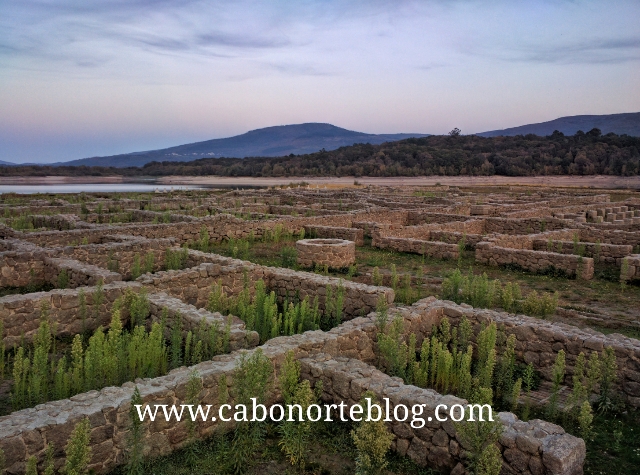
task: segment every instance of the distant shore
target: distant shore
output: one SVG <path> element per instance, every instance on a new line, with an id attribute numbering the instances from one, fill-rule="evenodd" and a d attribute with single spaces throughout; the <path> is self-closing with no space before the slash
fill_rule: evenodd
<path id="1" fill-rule="evenodd" d="M 640 176 L 627 177 L 602 175 L 592 176 L 547 176 L 525 177 L 490 176 L 473 177 L 467 176 L 390 177 L 241 177 L 207 176 L 126 177 L 118 176 L 52 176 L 36 177 L 32 176 L 0 177 L 0 185 L 40 185 L 143 183 L 164 186 L 196 185 L 211 187 L 219 186 L 223 188 L 248 186 L 263 187 L 283 185 L 302 182 L 317 186 L 345 186 L 352 185 L 356 182 L 361 185 L 400 186 L 433 186 L 437 184 L 459 186 L 517 185 L 617 189 L 623 188 L 640 190 Z"/>

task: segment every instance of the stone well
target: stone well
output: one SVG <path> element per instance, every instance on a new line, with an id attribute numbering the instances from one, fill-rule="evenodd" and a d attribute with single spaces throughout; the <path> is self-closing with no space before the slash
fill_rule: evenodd
<path id="1" fill-rule="evenodd" d="M 297 258 L 297 263 L 302 267 L 314 267 L 316 264 L 322 266 L 326 265 L 330 268 L 345 268 L 355 263 L 355 242 L 341 239 L 304 239 L 296 242 Z"/>

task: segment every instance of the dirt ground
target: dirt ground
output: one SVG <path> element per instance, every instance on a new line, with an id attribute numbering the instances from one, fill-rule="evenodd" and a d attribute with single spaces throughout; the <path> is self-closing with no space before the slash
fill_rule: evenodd
<path id="1" fill-rule="evenodd" d="M 233 177 L 207 176 L 173 176 L 161 177 L 156 180 L 150 177 L 124 177 L 120 176 L 86 177 L 53 176 L 39 177 L 0 177 L 0 184 L 9 185 L 42 185 L 63 184 L 148 182 L 166 185 L 201 185 L 230 187 L 231 186 L 275 186 L 304 181 L 314 187 L 353 187 L 356 180 L 360 185 L 406 186 L 433 186 L 437 184 L 459 186 L 496 185 L 515 185 L 581 188 L 640 189 L 640 176 L 626 177 L 594 175 L 595 176 L 559 176 L 513 177 L 500 176 L 482 177 L 458 176 L 452 177 L 440 176 L 418 177 Z"/>

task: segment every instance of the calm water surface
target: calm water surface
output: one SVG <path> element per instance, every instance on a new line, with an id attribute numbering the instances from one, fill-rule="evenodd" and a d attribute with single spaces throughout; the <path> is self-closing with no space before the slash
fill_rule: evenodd
<path id="1" fill-rule="evenodd" d="M 156 190 L 162 191 L 196 189 L 202 189 L 207 187 L 197 186 L 183 185 L 171 187 L 167 186 L 148 184 L 130 183 L 120 183 L 118 184 L 66 184 L 44 185 L 0 185 L 0 193 L 36 194 L 39 193 L 70 193 L 93 192 L 153 192 Z"/>

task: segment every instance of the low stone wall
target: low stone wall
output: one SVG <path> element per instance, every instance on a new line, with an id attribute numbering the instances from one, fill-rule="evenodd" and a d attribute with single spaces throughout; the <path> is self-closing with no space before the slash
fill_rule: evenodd
<path id="1" fill-rule="evenodd" d="M 504 248 L 524 250 L 533 250 L 533 238 L 529 235 L 517 235 L 497 234 L 489 236 L 485 240 L 485 242 L 489 242 L 495 246 Z"/>
<path id="2" fill-rule="evenodd" d="M 640 232 L 632 232 L 620 230 L 614 230 L 600 229 L 589 225 L 589 227 L 582 227 L 579 231 L 579 237 L 580 241 L 586 241 L 594 243 L 599 240 L 600 242 L 618 245 L 623 245 L 640 246 Z"/>
<path id="3" fill-rule="evenodd" d="M 89 243 L 101 243 L 104 236 L 115 234 L 124 234 L 151 239 L 166 238 L 174 238 L 176 243 L 180 245 L 190 241 L 194 242 L 199 239 L 201 228 L 206 228 L 209 234 L 211 242 L 219 242 L 232 238 L 236 239 L 254 237 L 259 238 L 263 236 L 264 232 L 279 227 L 297 234 L 306 225 L 334 226 L 349 227 L 354 220 L 379 221 L 385 221 L 405 214 L 405 212 L 379 210 L 374 212 L 362 211 L 345 212 L 330 216 L 304 217 L 294 217 L 257 221 L 246 221 L 227 214 L 203 217 L 193 221 L 169 224 L 125 224 L 118 226 L 116 231 L 111 225 L 97 226 L 93 229 L 62 231 L 52 231 L 25 233 L 16 232 L 11 236 L 44 246 L 66 246 L 72 243 L 78 243 L 86 238 Z"/>
<path id="4" fill-rule="evenodd" d="M 394 299 L 394 291 L 387 287 L 372 286 L 333 277 L 324 276 L 309 272 L 301 272 L 288 269 L 263 266 L 240 260 L 197 251 L 189 251 L 189 265 L 196 266 L 182 271 L 171 271 L 142 276 L 136 281 L 149 288 L 151 292 L 162 291 L 199 308 L 206 307 L 212 284 L 220 283 L 227 294 L 232 295 L 239 293 L 247 282 L 251 293 L 255 287 L 255 283 L 262 278 L 268 290 L 274 290 L 281 300 L 298 296 L 301 300 L 308 296 L 311 301 L 318 295 L 320 309 L 324 311 L 326 286 L 336 287 L 341 286 L 345 289 L 344 310 L 344 320 L 350 319 L 363 314 L 367 314 L 375 309 L 379 295 L 383 295 L 390 305 Z"/>
<path id="5" fill-rule="evenodd" d="M 374 229 L 378 223 L 370 221 L 355 221 L 352 223 L 352 227 L 355 228 L 359 229 L 363 231 L 363 237 L 371 237 Z"/>
<path id="6" fill-rule="evenodd" d="M 343 210 L 339 210 L 325 209 L 323 205 L 317 206 L 291 206 L 287 205 L 273 206 L 273 205 L 269 207 L 269 213 L 277 215 L 285 215 L 309 217 L 322 216 L 329 216 L 340 215 L 350 211 L 349 207 L 345 204 Z"/>
<path id="7" fill-rule="evenodd" d="M 84 263 L 71 259 L 63 259 L 46 257 L 44 260 L 45 264 L 44 275 L 45 281 L 57 287 L 60 282 L 61 273 L 66 272 L 66 288 L 73 288 L 98 285 L 99 282 L 106 284 L 122 280 L 122 276 L 118 273 L 93 265 Z"/>
<path id="8" fill-rule="evenodd" d="M 516 265 L 521 268 L 536 273 L 543 272 L 556 269 L 564 272 L 569 276 L 576 276 L 588 280 L 593 278 L 594 272 L 594 264 L 592 258 L 570 255 L 524 249 L 516 249 L 497 246 L 490 242 L 484 242 L 477 243 L 475 253 L 475 260 L 482 264 L 494 266 Z"/>
<path id="9" fill-rule="evenodd" d="M 185 338 L 189 331 L 195 333 L 202 325 L 209 327 L 216 327 L 221 334 L 225 331 L 225 327 L 229 325 L 229 347 L 227 351 L 256 347 L 259 343 L 259 334 L 254 331 L 247 331 L 244 322 L 236 316 L 224 316 L 217 312 L 212 312 L 189 305 L 164 293 L 155 293 L 148 295 L 150 306 L 150 322 L 158 322 L 165 321 L 166 331 L 165 337 L 169 339 L 173 329 L 179 324 Z"/>
<path id="10" fill-rule="evenodd" d="M 432 230 L 430 233 L 430 239 L 434 241 L 438 241 L 448 243 L 460 243 L 463 239 L 466 247 L 471 249 L 475 249 L 476 244 L 484 240 L 484 236 L 479 234 L 469 234 L 457 232 L 443 231 L 436 231 Z"/>
<path id="11" fill-rule="evenodd" d="M 311 268 L 315 266 L 326 266 L 333 269 L 340 269 L 348 267 L 356 262 L 355 249 L 356 243 L 352 241 L 340 239 L 305 239 L 296 241 L 297 259 L 297 264 L 302 267 L 307 268 Z"/>
<path id="12" fill-rule="evenodd" d="M 122 242 L 113 242 L 55 248 L 49 253 L 57 257 L 66 258 L 66 257 L 112 270 L 122 274 L 123 278 L 129 279 L 132 275 L 132 269 L 137 255 L 139 266 L 143 269 L 147 254 L 153 254 L 153 272 L 159 271 L 164 265 L 166 249 L 175 246 L 175 240 L 170 238 L 152 239 L 138 238 L 134 237 Z"/>
<path id="13" fill-rule="evenodd" d="M 36 228 L 47 228 L 61 231 L 66 230 L 75 229 L 79 227 L 85 227 L 86 223 L 83 223 L 77 215 L 73 214 L 55 214 L 53 215 L 32 215 L 29 217 L 35 229 Z"/>
<path id="14" fill-rule="evenodd" d="M 364 233 L 363 229 L 354 228 L 323 226 L 304 226 L 306 236 L 310 238 L 333 238 L 346 240 L 355 242 L 358 247 L 364 245 Z"/>
<path id="15" fill-rule="evenodd" d="M 546 241 L 537 239 L 533 241 L 533 249 L 550 251 L 563 254 L 574 254 L 576 251 L 575 247 L 584 248 L 584 256 L 594 258 L 599 257 L 599 262 L 621 265 L 622 258 L 632 253 L 633 247 L 629 245 L 597 244 L 587 242 L 559 241 Z"/>
<path id="16" fill-rule="evenodd" d="M 30 255 L 22 252 L 9 251 L 0 253 L 0 287 L 24 287 L 28 285 L 38 285 L 44 283 L 45 279 L 44 272 L 45 266 L 44 259 L 44 255 L 40 252 Z"/>
<path id="17" fill-rule="evenodd" d="M 446 223 L 454 221 L 465 221 L 470 219 L 469 215 L 440 213 L 435 212 L 413 211 L 409 211 L 407 217 L 406 225 L 410 226 L 422 224 L 441 223 Z"/>
<path id="18" fill-rule="evenodd" d="M 7 348 L 25 341 L 31 341 L 39 326 L 43 305 L 47 305 L 47 313 L 51 322 L 57 325 L 57 335 L 63 337 L 71 337 L 83 331 L 93 331 L 100 326 L 107 326 L 111 319 L 111 307 L 114 301 L 128 290 L 139 291 L 142 285 L 132 282 L 116 282 L 103 286 L 102 301 L 98 307 L 94 299 L 97 287 L 90 287 L 24 294 L 10 295 L 0 298 L 0 319 L 4 328 L 4 336 L 3 341 Z M 79 295 L 81 291 L 85 293 L 86 305 L 86 314 L 84 321 L 80 313 L 80 302 Z"/>
<path id="19" fill-rule="evenodd" d="M 266 268 L 271 270 L 268 277 L 267 287 L 275 291 L 281 301 L 288 297 L 290 299 L 296 295 L 301 299 L 308 297 L 311 302 L 318 296 L 320 310 L 324 311 L 325 305 L 325 293 L 328 286 L 333 287 L 335 297 L 335 291 L 339 286 L 343 287 L 345 294 L 344 298 L 343 319 L 348 320 L 359 316 L 366 315 L 375 309 L 380 296 L 383 296 L 388 304 L 393 303 L 395 295 L 393 289 L 386 287 L 368 285 L 332 277 L 324 276 L 309 272 L 303 272 L 279 268 Z"/>
<path id="20" fill-rule="evenodd" d="M 640 280 L 640 254 L 635 254 L 626 257 L 622 260 L 628 262 L 625 264 L 621 264 L 621 280 L 630 281 L 635 281 Z M 626 271 L 626 275 L 622 274 Z"/>
<path id="21" fill-rule="evenodd" d="M 555 218 L 528 218 L 514 219 L 493 217 L 485 218 L 485 232 L 489 233 L 510 234 L 530 234 L 543 232 L 551 230 L 556 230 L 568 227 L 567 221 Z"/>
<path id="22" fill-rule="evenodd" d="M 635 407 L 640 407 L 640 341 L 617 334 L 606 335 L 591 329 L 581 329 L 574 326 L 560 323 L 554 323 L 531 317 L 489 310 L 475 309 L 467 305 L 457 305 L 451 302 L 436 300 L 433 296 L 418 302 L 411 307 L 397 311 L 404 318 L 406 334 L 416 333 L 419 345 L 425 336 L 430 335 L 432 327 L 439 324 L 446 315 L 452 325 L 458 325 L 464 315 L 472 324 L 476 336 L 485 324 L 494 321 L 507 335 L 513 333 L 516 337 L 516 355 L 519 362 L 532 363 L 546 381 L 552 381 L 552 367 L 558 351 L 564 350 L 566 354 L 566 371 L 565 381 L 570 384 L 576 359 L 580 352 L 584 352 L 588 357 L 593 351 L 601 352 L 607 347 L 613 347 L 617 358 L 618 372 L 617 388 L 627 403 Z"/>
<path id="23" fill-rule="evenodd" d="M 0 418 L 0 447 L 4 452 L 9 473 L 24 473 L 26 459 L 34 454 L 42 462 L 47 444 L 54 444 L 56 467 L 64 464 L 62 447 L 66 446 L 71 431 L 80 420 L 87 417 L 91 425 L 90 445 L 93 453 L 88 468 L 99 474 L 105 473 L 126 461 L 131 423 L 129 416 L 130 403 L 134 388 L 138 387 L 145 405 L 186 404 L 187 386 L 193 370 L 201 377 L 203 388 L 198 397 L 198 404 L 210 404 L 216 413 L 219 407 L 220 379 L 224 374 L 230 396 L 229 404 L 234 404 L 233 391 L 229 391 L 241 353 L 237 352 L 228 355 L 221 355 L 192 367 L 176 369 L 165 376 L 84 393 L 65 400 L 43 404 Z M 328 332 L 315 331 L 293 336 L 272 339 L 260 348 L 263 354 L 270 359 L 277 373 L 288 351 L 292 350 L 301 363 L 303 377 L 310 380 L 314 387 L 319 380 L 323 382 L 323 398 L 324 402 L 344 400 L 350 405 L 358 400 L 364 390 L 371 389 L 380 397 L 388 397 L 392 404 L 427 404 L 427 412 L 439 404 L 450 405 L 466 401 L 450 396 L 441 396 L 434 391 L 403 385 L 398 378 L 391 378 L 362 363 L 375 358 L 368 333 L 375 330 L 374 317 L 356 319 Z M 500 441 L 504 467 L 510 473 L 572 475 L 580 472 L 585 452 L 583 441 L 567 434 L 557 426 L 536 420 L 525 423 L 517 420 L 513 414 L 499 413 L 505 429 Z M 420 429 L 414 429 L 404 423 L 395 423 L 390 426 L 395 436 L 392 448 L 423 465 L 429 463 L 443 468 L 457 465 L 464 455 L 452 422 L 431 422 Z M 164 455 L 183 447 L 189 442 L 186 421 L 165 420 L 158 418 L 154 423 L 148 420 L 143 423 L 143 454 L 149 457 Z M 208 437 L 220 428 L 220 422 L 209 420 L 196 423 L 196 438 Z M 278 385 L 273 384 L 267 398 L 267 406 L 281 400 Z M 234 428 L 230 423 L 226 430 Z"/>
<path id="24" fill-rule="evenodd" d="M 151 222 L 155 220 L 162 222 L 167 219 L 171 223 L 195 221 L 199 219 L 188 214 L 168 213 L 164 213 L 155 211 L 137 210 L 131 211 L 133 220 L 137 222 Z"/>
<path id="25" fill-rule="evenodd" d="M 457 244 L 449 244 L 441 242 L 404 238 L 382 237 L 375 237 L 372 242 L 372 246 L 382 249 L 391 249 L 400 252 L 415 253 L 439 259 L 457 259 L 459 255 Z"/>
<path id="26" fill-rule="evenodd" d="M 419 465 L 458 474 L 466 473 L 462 462 L 465 458 L 464 444 L 457 433 L 452 420 L 441 422 L 434 417 L 436 408 L 440 403 L 450 407 L 457 404 L 466 405 L 468 401 L 450 395 L 444 396 L 432 390 L 405 385 L 399 378 L 393 378 L 358 360 L 321 354 L 317 354 L 312 357 L 301 359 L 301 378 L 311 381 L 312 386 L 322 381 L 322 401 L 329 404 L 345 402 L 348 407 L 357 404 L 368 389 L 374 393 L 378 401 L 389 398 L 391 414 L 397 405 L 402 404 L 409 408 L 423 404 L 424 427 L 416 428 L 411 426 L 411 414 L 406 422 L 393 421 L 386 424 L 395 437 L 391 448 L 403 456 L 407 456 Z M 499 445 L 503 458 L 502 473 L 519 474 L 574 474 L 581 473 L 587 449 L 583 440 L 566 433 L 562 427 L 537 419 L 527 422 L 521 421 L 512 413 L 493 414 L 503 423 L 504 429 Z"/>

